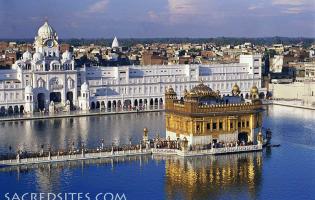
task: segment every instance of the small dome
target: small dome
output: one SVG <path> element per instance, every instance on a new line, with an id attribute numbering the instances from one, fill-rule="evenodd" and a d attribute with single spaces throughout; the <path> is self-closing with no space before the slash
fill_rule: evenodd
<path id="1" fill-rule="evenodd" d="M 250 92 L 253 94 L 254 93 L 258 94 L 258 90 L 257 86 L 254 86 L 252 87 Z"/>
<path id="2" fill-rule="evenodd" d="M 81 91 L 88 91 L 89 89 L 89 87 L 87 83 L 85 81 L 81 86 Z"/>
<path id="3" fill-rule="evenodd" d="M 32 58 L 32 54 L 27 50 L 28 51 L 24 52 L 22 56 L 24 61 L 31 60 Z"/>
<path id="4" fill-rule="evenodd" d="M 40 37 L 48 39 L 49 38 L 53 38 L 56 34 L 56 33 L 53 28 L 49 25 L 47 21 L 44 23 L 45 24 L 41 26 L 38 31 L 38 36 L 40 36 Z"/>
<path id="5" fill-rule="evenodd" d="M 236 83 L 233 87 L 232 92 L 233 95 L 237 95 L 241 93 L 239 92 L 241 92 L 239 87 Z"/>
<path id="6" fill-rule="evenodd" d="M 205 85 L 202 83 L 200 83 L 200 84 L 194 87 L 194 88 L 189 92 L 194 93 L 198 95 L 206 95 L 212 93 L 213 91 L 211 88 L 206 85 Z"/>
<path id="7" fill-rule="evenodd" d="M 112 43 L 112 48 L 119 48 L 119 43 L 117 38 L 116 35 Z"/>
<path id="8" fill-rule="evenodd" d="M 239 91 L 240 89 L 238 85 L 236 83 L 233 87 L 233 91 Z"/>
<path id="9" fill-rule="evenodd" d="M 68 51 L 65 51 L 62 55 L 62 59 L 65 60 L 71 60 L 72 58 L 72 53 L 67 50 Z"/>
<path id="10" fill-rule="evenodd" d="M 42 60 L 43 59 L 43 55 L 39 52 L 35 52 L 37 53 L 34 53 L 33 58 L 35 61 Z"/>
<path id="11" fill-rule="evenodd" d="M 29 94 L 33 92 L 33 90 L 32 86 L 29 85 L 25 87 L 25 93 Z"/>
<path id="12" fill-rule="evenodd" d="M 175 94 L 176 96 L 176 94 L 173 88 L 170 86 L 171 87 L 167 89 L 166 92 L 168 94 Z"/>

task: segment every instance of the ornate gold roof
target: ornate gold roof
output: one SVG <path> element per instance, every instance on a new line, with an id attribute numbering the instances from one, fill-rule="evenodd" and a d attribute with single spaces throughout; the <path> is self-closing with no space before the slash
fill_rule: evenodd
<path id="1" fill-rule="evenodd" d="M 194 97 L 217 97 L 218 95 L 218 93 L 214 91 L 209 87 L 206 85 L 202 83 L 199 84 L 190 90 L 191 91 L 187 93 L 187 96 Z"/>

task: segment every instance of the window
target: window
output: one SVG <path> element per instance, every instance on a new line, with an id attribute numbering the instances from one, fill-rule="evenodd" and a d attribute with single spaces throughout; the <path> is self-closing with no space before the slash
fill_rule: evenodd
<path id="1" fill-rule="evenodd" d="M 233 122 L 231 122 L 230 125 L 230 129 L 233 129 Z"/>
<path id="2" fill-rule="evenodd" d="M 238 122 L 238 128 L 242 127 L 241 126 L 241 122 Z"/>
<path id="3" fill-rule="evenodd" d="M 207 123 L 207 129 L 210 130 L 210 123 Z"/>
<path id="4" fill-rule="evenodd" d="M 217 123 L 213 123 L 212 126 L 213 131 L 214 130 L 217 129 Z"/>
<path id="5" fill-rule="evenodd" d="M 198 124 L 196 127 L 197 132 L 198 131 L 200 131 L 200 126 Z"/>
<path id="6" fill-rule="evenodd" d="M 219 130 L 222 130 L 223 128 L 223 122 L 219 122 Z"/>
<path id="7" fill-rule="evenodd" d="M 246 122 L 246 127 L 249 127 L 249 121 Z"/>
<path id="8" fill-rule="evenodd" d="M 242 121 L 242 127 L 245 128 L 245 123 L 246 122 Z"/>

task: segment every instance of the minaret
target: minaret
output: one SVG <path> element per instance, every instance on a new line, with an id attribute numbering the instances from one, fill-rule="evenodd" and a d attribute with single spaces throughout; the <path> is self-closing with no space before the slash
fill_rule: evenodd
<path id="1" fill-rule="evenodd" d="M 81 86 L 81 95 L 79 104 L 81 109 L 85 111 L 88 111 L 90 108 L 90 94 L 89 87 L 85 81 Z"/>
<path id="2" fill-rule="evenodd" d="M 33 113 L 34 107 L 33 89 L 32 86 L 28 85 L 27 87 L 26 85 L 25 92 L 25 106 L 24 111 L 27 113 Z"/>

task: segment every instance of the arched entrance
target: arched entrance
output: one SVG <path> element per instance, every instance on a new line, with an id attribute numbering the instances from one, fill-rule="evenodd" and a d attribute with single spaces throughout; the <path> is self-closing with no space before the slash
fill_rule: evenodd
<path id="1" fill-rule="evenodd" d="M 22 104 L 20 107 L 20 113 L 23 114 L 24 112 L 24 106 Z"/>
<path id="2" fill-rule="evenodd" d="M 93 101 L 91 104 L 91 108 L 92 110 L 95 109 L 95 103 Z"/>
<path id="3" fill-rule="evenodd" d="M 14 107 L 10 106 L 8 108 L 8 112 L 9 116 L 11 114 L 13 114 L 13 108 Z"/>
<path id="4" fill-rule="evenodd" d="M 160 98 L 160 105 L 163 105 L 163 100 L 164 99 Z"/>
<path id="5" fill-rule="evenodd" d="M 39 110 L 43 110 L 45 107 L 45 94 L 43 93 L 39 93 L 37 96 L 38 108 Z"/>
<path id="6" fill-rule="evenodd" d="M 19 112 L 19 108 L 16 104 L 16 106 L 14 106 L 14 114 L 18 114 Z"/>
<path id="7" fill-rule="evenodd" d="M 134 106 L 138 106 L 138 100 L 136 98 L 134 101 Z"/>
<path id="8" fill-rule="evenodd" d="M 60 103 L 61 101 L 61 93 L 59 92 L 51 92 L 50 95 L 50 102 L 53 101 L 55 103 Z"/>
<path id="9" fill-rule="evenodd" d="M 238 134 L 238 140 L 239 142 L 243 142 L 247 143 L 248 141 L 248 133 L 246 132 L 241 132 L 239 133 Z"/>
<path id="10" fill-rule="evenodd" d="M 111 101 L 108 101 L 107 104 L 107 108 L 110 109 L 111 109 Z"/>
<path id="11" fill-rule="evenodd" d="M 262 91 L 259 95 L 260 100 L 261 99 L 264 99 L 265 97 L 264 91 L 263 93 Z"/>
<path id="12" fill-rule="evenodd" d="M 128 99 L 124 101 L 124 106 L 125 108 L 129 108 L 131 105 L 131 100 Z"/>
<path id="13" fill-rule="evenodd" d="M 96 109 L 99 109 L 100 107 L 100 102 L 98 100 L 96 103 Z"/>
<path id="14" fill-rule="evenodd" d="M 113 107 L 116 108 L 117 104 L 115 99 L 113 102 Z"/>
<path id="15" fill-rule="evenodd" d="M 0 109 L 0 113 L 1 115 L 5 115 L 5 113 L 6 111 L 4 106 L 3 105 Z"/>
<path id="16" fill-rule="evenodd" d="M 67 92 L 67 100 L 71 101 L 70 102 L 70 108 L 73 109 L 73 92 Z"/>

